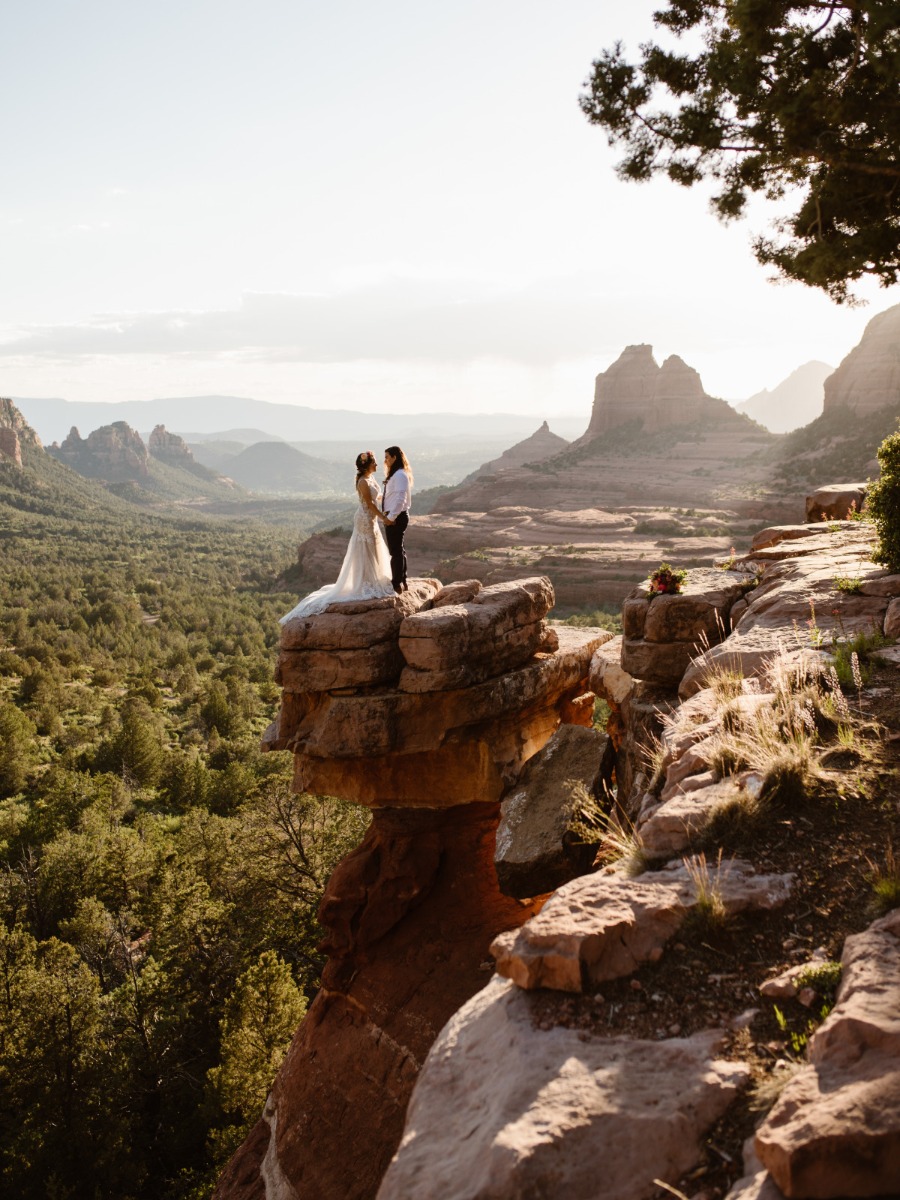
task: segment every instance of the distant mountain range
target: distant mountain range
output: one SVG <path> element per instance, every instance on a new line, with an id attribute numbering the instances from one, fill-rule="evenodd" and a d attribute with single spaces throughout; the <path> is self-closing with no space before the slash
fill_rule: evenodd
<path id="1" fill-rule="evenodd" d="M 193 441 L 205 433 L 227 438 L 221 431 L 263 430 L 265 438 L 298 442 L 346 440 L 350 434 L 360 443 L 373 442 L 383 446 L 415 439 L 471 438 L 473 445 L 485 439 L 498 439 L 509 445 L 533 433 L 539 420 L 533 416 L 498 413 L 466 414 L 441 412 L 412 414 L 368 413 L 350 410 L 321 410 L 305 406 L 267 402 L 231 396 L 201 396 L 115 403 L 74 402 L 56 398 L 15 398 L 16 405 L 44 442 L 61 441 L 74 425 L 82 433 L 120 421 L 142 432 L 160 425 Z M 554 431 L 565 437 L 573 437 L 584 431 L 587 417 L 567 416 L 552 419 Z"/>
<path id="2" fill-rule="evenodd" d="M 774 433 L 787 433 L 806 425 L 820 416 L 823 412 L 825 380 L 835 371 L 832 366 L 820 361 L 811 361 L 800 367 L 772 390 L 764 389 L 745 401 L 735 405 L 737 411 L 744 413 Z"/>

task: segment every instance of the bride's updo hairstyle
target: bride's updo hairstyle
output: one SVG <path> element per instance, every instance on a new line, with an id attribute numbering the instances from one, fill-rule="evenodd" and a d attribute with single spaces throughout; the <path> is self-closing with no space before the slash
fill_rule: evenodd
<path id="1" fill-rule="evenodd" d="M 413 473 L 406 456 L 399 446 L 391 446 L 385 449 L 385 454 L 393 457 L 393 462 L 385 479 L 390 479 L 393 474 L 402 468 L 407 474 L 411 487 L 414 482 Z"/>
<path id="2" fill-rule="evenodd" d="M 357 473 L 357 482 L 362 479 L 368 469 L 377 463 L 373 451 L 367 450 L 358 455 L 355 462 Z"/>

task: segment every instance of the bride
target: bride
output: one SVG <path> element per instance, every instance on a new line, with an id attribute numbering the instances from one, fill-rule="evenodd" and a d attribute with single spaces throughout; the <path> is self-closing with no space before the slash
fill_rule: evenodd
<path id="1" fill-rule="evenodd" d="M 377 465 L 374 454 L 369 450 L 358 455 L 356 462 L 356 486 L 359 502 L 354 518 L 353 529 L 340 573 L 335 583 L 327 585 L 308 595 L 279 620 L 282 625 L 294 617 L 311 615 L 322 612 L 327 606 L 338 601 L 380 598 L 395 595 L 392 583 L 390 558 L 385 541 L 376 528 L 376 521 L 385 519 L 377 504 L 382 494 L 374 477 Z"/>

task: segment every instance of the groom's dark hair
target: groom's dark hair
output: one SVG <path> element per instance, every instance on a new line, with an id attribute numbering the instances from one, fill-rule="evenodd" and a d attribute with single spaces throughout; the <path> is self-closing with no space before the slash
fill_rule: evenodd
<path id="1" fill-rule="evenodd" d="M 401 469 L 405 470 L 409 478 L 411 486 L 413 483 L 413 475 L 412 470 L 405 454 L 399 446 L 391 446 L 386 448 L 385 453 L 391 455 L 394 460 L 389 469 L 386 479 L 390 479 L 395 472 Z"/>

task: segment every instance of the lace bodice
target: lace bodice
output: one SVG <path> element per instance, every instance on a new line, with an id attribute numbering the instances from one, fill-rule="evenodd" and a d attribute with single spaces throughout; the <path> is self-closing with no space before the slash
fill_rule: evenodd
<path id="1" fill-rule="evenodd" d="M 354 530 L 368 539 L 374 537 L 375 531 L 376 516 L 364 503 L 362 497 L 359 497 L 359 503 L 354 519 Z M 368 487 L 373 503 L 380 507 L 381 491 L 374 476 L 368 476 L 363 482 Z"/>

